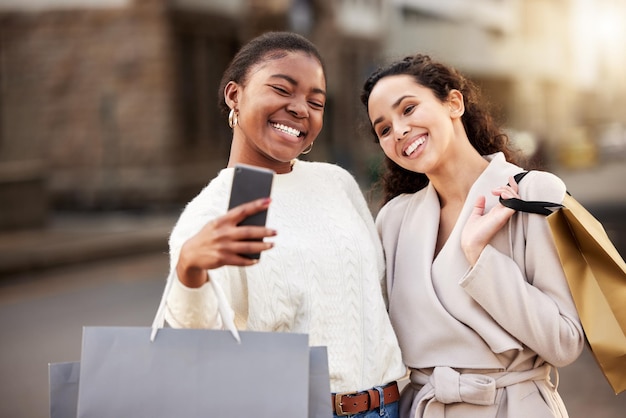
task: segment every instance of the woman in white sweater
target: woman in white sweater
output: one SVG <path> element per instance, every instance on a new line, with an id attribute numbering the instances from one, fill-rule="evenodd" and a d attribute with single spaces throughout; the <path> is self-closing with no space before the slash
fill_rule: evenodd
<path id="1" fill-rule="evenodd" d="M 220 98 L 234 133 L 228 165 L 185 208 L 170 237 L 170 275 L 155 324 L 160 327 L 165 319 L 173 327 L 202 328 L 224 328 L 229 320 L 218 311 L 218 298 L 221 289 L 234 314 L 234 323 L 239 329 L 307 333 L 311 345 L 328 346 L 331 392 L 349 392 L 353 395 L 332 397 L 334 413 L 359 417 L 380 416 L 397 417 L 397 380 L 405 374 L 397 341 L 388 318 L 383 292 L 384 266 L 381 246 L 370 211 L 354 178 L 345 170 L 335 165 L 297 160 L 298 156 L 309 151 L 321 129 L 326 98 L 325 73 L 319 53 L 307 39 L 291 33 L 273 32 L 255 38 L 238 52 L 223 76 Z M 234 169 L 237 162 L 267 168 L 276 171 L 270 199 L 260 200 L 227 210 Z M 248 215 L 268 208 L 267 227 L 243 227 L 236 225 Z M 261 260 L 252 260 L 237 254 L 259 252 Z"/>
<path id="2" fill-rule="evenodd" d="M 400 405 L 402 417 L 563 417 L 568 415 L 550 375 L 577 358 L 584 345 L 583 331 L 545 217 L 526 213 L 516 213 L 500 204 L 498 198 L 520 197 L 525 200 L 561 202 L 566 192 L 562 180 L 547 172 L 531 171 L 518 186 L 512 177 L 524 170 L 513 163 L 514 156 L 507 146 L 507 138 L 494 123 L 479 101 L 476 88 L 458 72 L 423 55 L 415 55 L 393 63 L 372 74 L 363 87 L 362 102 L 366 106 L 375 136 L 386 156 L 386 172 L 383 179 L 386 204 L 376 217 L 387 262 L 389 311 L 407 365 L 410 369 L 410 383 L 402 394 Z"/>

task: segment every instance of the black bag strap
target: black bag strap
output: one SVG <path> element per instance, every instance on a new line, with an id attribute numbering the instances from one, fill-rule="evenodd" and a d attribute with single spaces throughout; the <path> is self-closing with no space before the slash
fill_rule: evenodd
<path id="1" fill-rule="evenodd" d="M 526 201 L 516 198 L 504 199 L 500 196 L 499 200 L 501 204 L 517 211 L 545 215 L 549 215 L 558 209 L 563 207 L 563 205 L 557 203 L 540 201 Z M 514 178 L 518 184 L 527 173 L 528 175 L 528 170 L 515 175 Z"/>

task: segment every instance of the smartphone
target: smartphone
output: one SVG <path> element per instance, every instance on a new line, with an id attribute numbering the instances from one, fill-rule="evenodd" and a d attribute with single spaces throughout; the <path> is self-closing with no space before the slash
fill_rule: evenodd
<path id="1" fill-rule="evenodd" d="M 270 196 L 273 179 L 275 173 L 271 169 L 242 164 L 237 164 L 234 168 L 234 172 L 229 203 L 229 209 L 254 200 Z M 267 215 L 267 209 L 245 218 L 239 225 L 265 226 Z M 242 256 L 249 258 L 258 259 L 261 255 L 257 253 L 255 254 L 242 254 Z"/>

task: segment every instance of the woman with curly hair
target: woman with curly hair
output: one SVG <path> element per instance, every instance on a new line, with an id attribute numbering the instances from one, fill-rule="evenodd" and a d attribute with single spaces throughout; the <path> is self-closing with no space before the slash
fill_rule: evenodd
<path id="1" fill-rule="evenodd" d="M 385 202 L 376 219 L 385 252 L 390 316 L 400 344 L 405 364 L 410 368 L 410 382 L 401 395 L 401 417 L 565 417 L 567 412 L 551 378 L 556 369 L 571 363 L 578 357 L 584 347 L 584 334 L 545 217 L 515 212 L 499 203 L 499 197 L 561 202 L 566 192 L 564 183 L 551 173 L 532 170 L 518 186 L 513 176 L 524 171 L 506 136 L 486 110 L 475 86 L 455 69 L 419 54 L 395 62 L 374 72 L 365 83 L 361 99 L 367 110 L 372 130 L 386 157 L 386 168 L 382 178 Z"/>

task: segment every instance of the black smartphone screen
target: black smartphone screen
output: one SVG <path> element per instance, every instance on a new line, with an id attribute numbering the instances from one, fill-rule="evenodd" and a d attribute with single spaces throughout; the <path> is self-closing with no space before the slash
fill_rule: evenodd
<path id="1" fill-rule="evenodd" d="M 274 173 L 271 169 L 241 164 L 237 164 L 234 168 L 234 172 L 229 203 L 229 209 L 254 200 L 270 196 Z M 247 217 L 238 225 L 245 225 L 264 226 L 266 222 L 267 214 L 267 209 Z M 250 258 L 259 258 L 260 254 L 241 254 Z"/>

